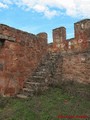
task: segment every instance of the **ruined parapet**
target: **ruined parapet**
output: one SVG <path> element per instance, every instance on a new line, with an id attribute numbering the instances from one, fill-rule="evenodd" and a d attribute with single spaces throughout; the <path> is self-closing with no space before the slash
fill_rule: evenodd
<path id="1" fill-rule="evenodd" d="M 48 36 L 46 32 L 40 32 L 42 33 L 38 33 L 36 36 L 39 41 L 41 38 L 41 42 L 43 39 L 42 49 L 45 45 L 46 46 L 45 49 L 46 52 L 47 50 L 48 45 L 47 43 L 48 39 Z M 43 53 L 42 52 L 42 54 L 43 54 Z"/>
<path id="2" fill-rule="evenodd" d="M 43 32 L 42 33 L 38 33 L 37 36 L 38 37 L 42 38 L 46 40 L 47 40 L 48 36 L 47 37 L 47 33 Z"/>
<path id="3" fill-rule="evenodd" d="M 87 39 L 85 40 L 90 39 L 90 19 L 84 19 L 86 20 L 82 20 L 78 22 L 77 21 L 74 25 L 75 33 L 75 38 L 78 39 Z"/>
<path id="4" fill-rule="evenodd" d="M 43 32 L 42 33 L 38 33 L 36 36 L 39 38 L 42 38 L 44 41 L 45 46 L 47 43 L 48 37 L 47 33 Z"/>
<path id="5" fill-rule="evenodd" d="M 66 29 L 64 27 L 60 27 L 55 29 L 53 29 L 53 50 L 55 51 L 59 51 L 63 53 L 68 53 L 79 52 L 83 52 L 88 50 L 89 52 L 90 48 L 90 19 L 84 19 L 86 20 L 82 20 L 80 21 L 75 23 L 74 26 L 74 31 L 75 37 L 70 39 L 66 39 Z"/>
<path id="6" fill-rule="evenodd" d="M 80 49 L 82 50 L 90 48 L 89 44 L 90 46 L 90 19 L 84 19 L 86 20 L 82 20 L 74 24 L 75 34 L 75 39 L 79 45 Z"/>
<path id="7" fill-rule="evenodd" d="M 64 46 L 63 42 L 64 43 L 66 39 L 66 28 L 64 27 L 58 27 L 60 28 L 53 29 L 53 40 L 54 48 L 56 48 L 60 49 L 64 47 L 63 44 Z"/>

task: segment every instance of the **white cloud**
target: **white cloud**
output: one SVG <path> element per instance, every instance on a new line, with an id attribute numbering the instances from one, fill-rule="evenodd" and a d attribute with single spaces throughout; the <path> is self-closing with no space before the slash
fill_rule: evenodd
<path id="1" fill-rule="evenodd" d="M 0 2 L 0 8 L 8 8 L 8 6 L 7 5 Z"/>
<path id="2" fill-rule="evenodd" d="M 2 0 L 3 3 L 8 4 L 12 4 L 12 1 L 10 0 Z"/>
<path id="3" fill-rule="evenodd" d="M 15 4 L 19 7 L 21 7 L 28 11 L 32 9 L 33 10 L 37 12 L 42 13 L 47 17 L 50 18 L 54 16 L 56 16 L 60 14 L 64 14 L 63 13 L 66 15 L 73 17 L 90 17 L 90 0 L 1 0 L 2 4 L 1 2 L 1 6 L 5 7 L 6 6 L 10 6 L 10 4 Z M 65 12 L 62 12 L 63 11 Z"/>

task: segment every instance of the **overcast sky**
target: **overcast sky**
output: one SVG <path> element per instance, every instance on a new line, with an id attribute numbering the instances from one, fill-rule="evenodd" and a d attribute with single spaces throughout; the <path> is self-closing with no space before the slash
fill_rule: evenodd
<path id="1" fill-rule="evenodd" d="M 0 23 L 9 25 L 10 26 L 32 33 L 37 34 L 40 32 L 47 32 L 48 34 L 48 41 L 51 42 L 52 42 L 52 29 L 62 26 L 65 26 L 67 29 L 67 38 L 70 38 L 74 36 L 74 23 L 82 19 L 89 18 L 90 20 L 90 0 L 0 0 Z"/>

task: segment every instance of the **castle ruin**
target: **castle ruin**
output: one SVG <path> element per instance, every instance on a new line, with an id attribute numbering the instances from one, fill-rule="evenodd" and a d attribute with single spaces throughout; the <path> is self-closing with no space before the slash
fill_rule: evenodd
<path id="1" fill-rule="evenodd" d="M 5 96 L 12 96 L 17 95 L 21 90 L 22 92 L 17 96 L 23 95 L 24 93 L 24 97 L 26 97 L 32 94 L 36 91 L 40 90 L 44 90 L 48 89 L 49 84 L 60 84 L 61 81 L 76 81 L 80 83 L 86 84 L 90 84 L 90 19 L 86 19 L 78 22 L 74 24 L 74 31 L 75 37 L 71 39 L 66 40 L 66 29 L 65 27 L 61 27 L 54 29 L 53 30 L 53 43 L 48 45 L 47 40 L 47 33 L 40 33 L 36 35 L 12 28 L 6 25 L 0 24 L 0 95 Z"/>

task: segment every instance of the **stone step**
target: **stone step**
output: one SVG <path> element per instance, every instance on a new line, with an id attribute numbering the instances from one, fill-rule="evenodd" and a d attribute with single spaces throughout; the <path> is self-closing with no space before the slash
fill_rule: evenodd
<path id="1" fill-rule="evenodd" d="M 54 57 L 52 58 L 53 57 L 49 58 L 49 61 L 58 59 Z"/>
<path id="2" fill-rule="evenodd" d="M 41 79 L 45 79 L 48 73 L 43 71 L 41 72 L 37 71 L 37 72 L 33 74 L 30 78 L 32 79 L 35 78 L 36 79 L 37 78 Z M 32 77 L 34 76 L 39 76 L 37 77 Z"/>
<path id="3" fill-rule="evenodd" d="M 39 88 L 39 87 L 43 87 L 47 84 L 43 83 L 39 83 L 31 82 L 26 82 L 24 87 L 30 89 L 35 90 Z"/>
<path id="4" fill-rule="evenodd" d="M 47 78 L 49 74 L 50 77 L 51 72 L 55 67 L 56 66 L 56 62 L 59 56 L 59 54 L 55 53 L 51 53 L 53 54 L 48 54 L 48 56 L 46 56 L 46 57 L 38 67 L 32 76 L 29 78 L 27 80 L 22 91 L 17 95 L 21 98 L 26 98 L 30 96 L 33 96 L 36 92 L 36 95 L 39 91 L 43 91 L 47 89 L 48 89 L 48 82 L 49 82 Z"/>
<path id="5" fill-rule="evenodd" d="M 47 72 L 48 68 L 43 67 L 39 67 L 36 72 L 42 72 L 40 71 L 44 72 Z"/>
<path id="6" fill-rule="evenodd" d="M 41 69 L 46 68 L 47 68 L 50 63 L 42 63 L 44 64 L 39 64 L 41 65 L 37 68 L 43 68 Z"/>
<path id="7" fill-rule="evenodd" d="M 41 79 L 46 79 L 42 76 L 40 76 L 34 75 L 30 78 Z"/>
<path id="8" fill-rule="evenodd" d="M 54 56 L 50 56 L 49 58 L 57 58 L 59 56 L 56 55 L 52 55 Z"/>
<path id="9" fill-rule="evenodd" d="M 41 76 L 32 76 L 31 79 L 31 81 L 34 81 L 37 82 L 35 81 L 40 82 L 45 81 L 45 77 Z"/>
<path id="10" fill-rule="evenodd" d="M 45 66 L 49 64 L 49 63 L 52 61 L 48 60 L 46 61 L 42 63 L 41 62 L 41 66 Z"/>
<path id="11" fill-rule="evenodd" d="M 36 78 L 30 77 L 32 78 L 28 79 L 26 83 L 29 82 L 40 83 L 40 84 L 45 83 L 43 84 L 47 83 L 47 78 L 46 77 L 44 78 Z"/>
<path id="12" fill-rule="evenodd" d="M 38 67 L 38 70 L 41 71 L 44 69 L 46 70 L 48 68 L 48 64 L 46 67 L 46 65 L 42 65 Z"/>
<path id="13" fill-rule="evenodd" d="M 23 88 L 23 91 L 34 92 L 34 90 L 32 89 L 27 88 Z"/>
<path id="14" fill-rule="evenodd" d="M 32 96 L 40 92 L 41 91 L 43 91 L 49 88 L 45 85 L 41 85 L 33 86 L 28 86 L 28 85 L 25 87 L 32 89 L 33 89 L 34 92 L 29 93 L 28 91 L 23 93 L 26 95 L 31 96 Z"/>
<path id="15" fill-rule="evenodd" d="M 25 99 L 29 97 L 23 94 L 17 94 L 18 99 L 19 98 L 22 98 Z"/>
<path id="16" fill-rule="evenodd" d="M 42 75 L 46 75 L 46 72 L 44 71 L 37 71 L 36 70 L 35 75 L 41 76 Z"/>
<path id="17" fill-rule="evenodd" d="M 29 97 L 34 95 L 35 91 L 35 90 L 27 88 L 23 88 L 22 92 L 20 92 L 24 95 Z"/>
<path id="18" fill-rule="evenodd" d="M 27 81 L 26 84 L 33 85 L 38 85 L 42 83 L 36 82 Z"/>
<path id="19" fill-rule="evenodd" d="M 54 61 L 58 59 L 57 55 L 56 57 L 54 56 L 55 57 L 51 57 L 44 62 L 40 64 L 44 66 L 47 65 L 52 62 L 52 59 Z"/>
<path id="20" fill-rule="evenodd" d="M 42 83 L 36 82 L 28 81 L 24 84 L 26 85 L 33 86 L 44 86 L 45 84 L 43 81 Z"/>
<path id="21" fill-rule="evenodd" d="M 44 91 L 48 89 L 48 87 L 44 85 L 43 87 L 38 87 L 38 89 L 32 90 L 31 89 L 29 90 L 28 88 L 24 88 L 24 90 L 19 94 L 17 94 L 17 97 L 20 98 L 25 99 L 29 97 L 31 97 L 40 92 L 40 91 Z"/>

